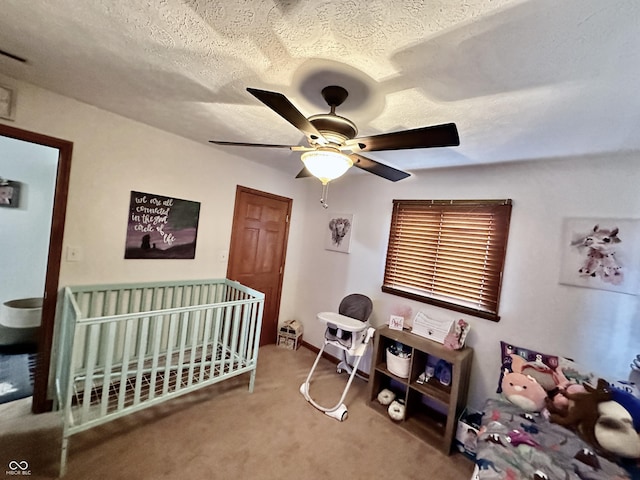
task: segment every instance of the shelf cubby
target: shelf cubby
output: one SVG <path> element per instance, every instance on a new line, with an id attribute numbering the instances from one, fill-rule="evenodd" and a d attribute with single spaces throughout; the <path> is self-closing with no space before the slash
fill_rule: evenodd
<path id="1" fill-rule="evenodd" d="M 473 351 L 468 347 L 458 350 L 451 350 L 438 343 L 411 333 L 407 330 L 393 330 L 384 326 L 377 329 L 374 341 L 374 353 L 371 365 L 369 392 L 369 404 L 374 410 L 388 418 L 387 407 L 380 404 L 377 399 L 378 393 L 385 388 L 392 391 L 405 402 L 405 416 L 403 421 L 394 423 L 421 439 L 437 447 L 447 454 L 451 453 L 451 448 L 456 429 L 457 418 L 464 408 L 466 403 Z M 386 348 L 398 341 L 408 347 L 411 353 L 409 376 L 405 378 L 398 377 L 388 370 L 386 360 Z M 427 365 L 436 365 L 439 360 L 447 361 L 451 368 L 451 381 L 449 385 L 444 385 L 434 376 L 428 382 L 420 384 L 416 381 L 425 370 Z"/>

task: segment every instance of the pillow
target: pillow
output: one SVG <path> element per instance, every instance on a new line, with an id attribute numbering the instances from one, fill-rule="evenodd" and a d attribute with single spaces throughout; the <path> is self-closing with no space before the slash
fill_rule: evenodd
<path id="1" fill-rule="evenodd" d="M 533 377 L 547 392 L 557 387 L 554 377 L 555 369 L 559 366 L 560 359 L 558 356 L 541 353 L 527 348 L 516 346 L 512 344 L 501 341 L 501 365 L 500 374 L 498 382 L 497 393 L 502 393 L 502 382 L 505 371 L 520 373 Z"/>
<path id="2" fill-rule="evenodd" d="M 598 379 L 602 376 L 569 359 L 563 357 L 559 357 L 559 364 L 560 370 L 567 380 L 573 383 L 580 384 L 587 383 L 596 388 Z"/>

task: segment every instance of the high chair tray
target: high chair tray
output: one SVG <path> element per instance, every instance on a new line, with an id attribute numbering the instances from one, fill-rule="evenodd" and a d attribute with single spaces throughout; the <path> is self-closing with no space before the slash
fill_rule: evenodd
<path id="1" fill-rule="evenodd" d="M 330 323 L 343 330 L 352 332 L 364 330 L 369 326 L 367 322 L 363 322 L 359 320 L 333 312 L 321 312 L 316 315 L 318 319 L 326 323 Z"/>

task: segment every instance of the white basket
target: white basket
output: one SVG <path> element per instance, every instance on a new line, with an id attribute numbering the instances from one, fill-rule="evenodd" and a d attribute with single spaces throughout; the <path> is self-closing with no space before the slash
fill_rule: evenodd
<path id="1" fill-rule="evenodd" d="M 395 355 L 387 348 L 386 352 L 386 356 L 387 368 L 391 373 L 398 377 L 403 378 L 409 378 L 410 361 L 410 357 L 406 358 L 399 357 Z"/>

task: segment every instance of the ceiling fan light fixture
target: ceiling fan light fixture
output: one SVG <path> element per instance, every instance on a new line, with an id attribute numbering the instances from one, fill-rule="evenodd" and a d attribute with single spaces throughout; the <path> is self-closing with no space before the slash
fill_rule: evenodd
<path id="1" fill-rule="evenodd" d="M 325 185 L 330 181 L 342 176 L 349 168 L 353 166 L 353 162 L 349 156 L 333 148 L 319 148 L 312 151 L 306 152 L 301 155 L 301 159 L 305 166 L 311 174 L 320 180 Z"/>

